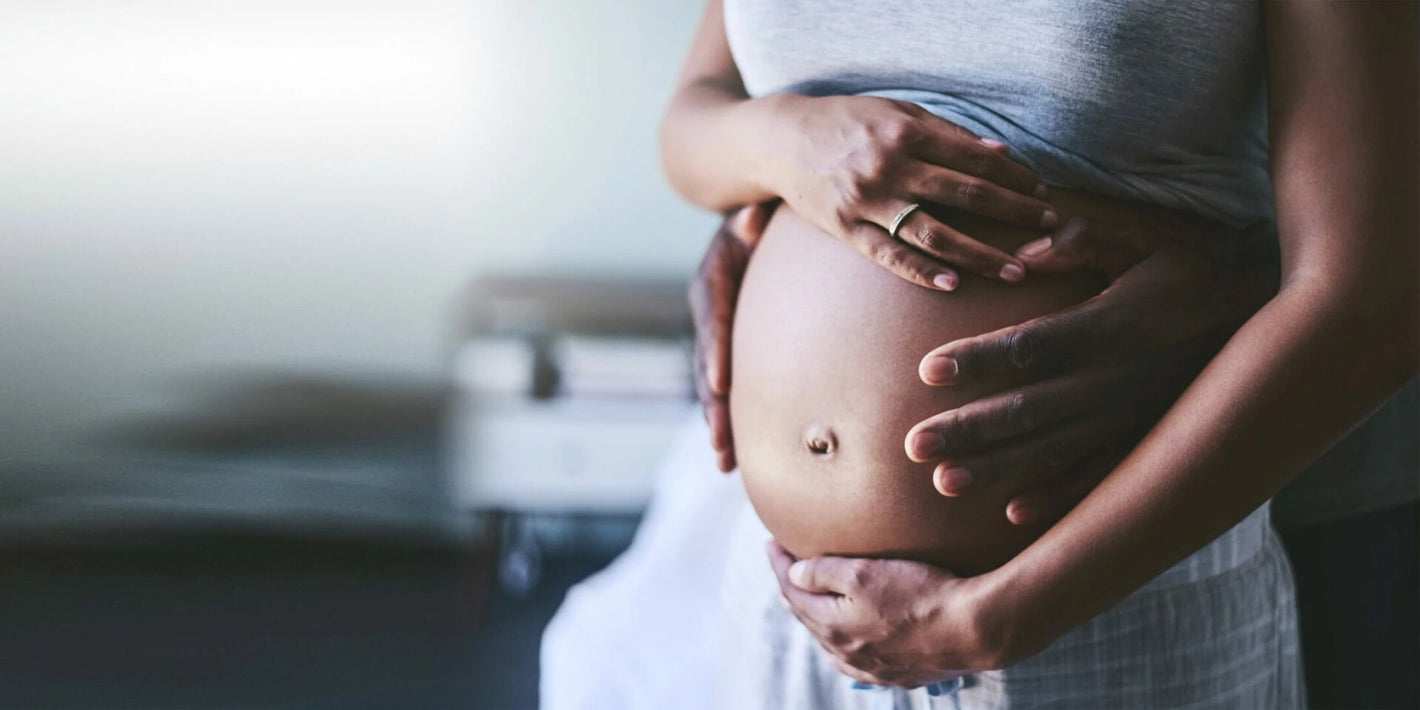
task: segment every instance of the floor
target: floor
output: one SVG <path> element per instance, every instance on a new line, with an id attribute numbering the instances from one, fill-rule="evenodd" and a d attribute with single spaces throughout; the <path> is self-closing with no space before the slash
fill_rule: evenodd
<path id="1" fill-rule="evenodd" d="M 343 708 L 535 708 L 539 634 L 571 585 L 609 563 L 610 554 L 560 555 L 544 560 L 542 581 L 526 599 L 511 598 L 492 583 L 490 558 L 475 552 L 432 546 L 278 539 L 258 536 L 209 534 L 146 546 L 93 549 L 11 547 L 0 552 L 0 707 L 74 709 Z"/>

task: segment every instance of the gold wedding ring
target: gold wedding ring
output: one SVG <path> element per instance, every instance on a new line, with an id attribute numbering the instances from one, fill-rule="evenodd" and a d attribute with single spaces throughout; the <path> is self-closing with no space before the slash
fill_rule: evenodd
<path id="1" fill-rule="evenodd" d="M 912 203 L 903 208 L 894 218 L 891 222 L 888 231 L 891 238 L 897 238 L 897 232 L 901 225 L 912 213 L 920 208 L 920 204 L 916 203 Z"/>

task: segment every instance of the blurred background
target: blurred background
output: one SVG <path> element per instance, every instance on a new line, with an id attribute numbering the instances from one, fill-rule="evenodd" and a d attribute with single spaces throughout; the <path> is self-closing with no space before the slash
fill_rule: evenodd
<path id="1" fill-rule="evenodd" d="M 657 124 L 702 8 L 699 3 L 455 0 L 0 0 L 0 559 L 0 708 L 530 707 L 536 704 L 537 637 L 569 585 L 604 565 L 630 540 L 670 433 L 692 416 L 684 284 L 717 220 L 677 200 L 660 175 Z"/>

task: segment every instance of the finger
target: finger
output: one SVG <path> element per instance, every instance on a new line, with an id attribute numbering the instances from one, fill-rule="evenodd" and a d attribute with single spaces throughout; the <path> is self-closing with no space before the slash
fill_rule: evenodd
<path id="1" fill-rule="evenodd" d="M 734 445 L 733 434 L 730 422 L 728 403 L 722 398 L 716 397 L 703 404 L 710 429 L 712 447 L 717 455 L 717 465 L 722 472 L 729 473 L 736 468 L 737 462 L 734 452 Z"/>
<path id="2" fill-rule="evenodd" d="M 866 561 L 861 559 L 830 556 L 801 560 L 796 560 L 774 539 L 767 544 L 772 566 L 783 581 L 796 588 L 817 595 L 848 596 L 860 587 Z"/>
<path id="3" fill-rule="evenodd" d="M 897 239 L 920 251 L 990 279 L 1012 282 L 1019 281 L 1025 276 L 1024 264 L 1012 256 L 969 237 L 945 225 L 921 209 L 910 214 L 899 226 L 895 235 Z M 905 204 L 884 217 L 882 226 L 886 229 Z"/>
<path id="4" fill-rule="evenodd" d="M 931 139 L 922 141 L 918 157 L 934 164 L 980 178 L 1023 195 L 1037 195 L 1043 187 L 1034 172 L 1008 157 L 1008 151 L 1000 141 L 986 142 L 967 129 L 944 120 L 924 122 Z"/>
<path id="5" fill-rule="evenodd" d="M 1073 470 L 1046 484 L 1034 486 L 1009 500 L 1006 511 L 1007 520 L 1016 525 L 1037 525 L 1055 521 L 1072 509 L 1112 471 L 1125 456 L 1118 450 L 1109 450 L 1092 457 Z"/>
<path id="6" fill-rule="evenodd" d="M 735 309 L 739 292 L 749 260 L 749 251 L 746 247 L 718 234 L 711 247 L 715 254 L 707 256 L 708 272 L 702 280 L 703 287 L 697 320 L 704 324 L 706 373 L 712 392 L 721 396 L 728 395 L 730 385 L 731 339 Z"/>
<path id="7" fill-rule="evenodd" d="M 767 546 L 767 551 L 782 593 L 788 599 L 794 612 L 804 623 L 812 628 L 821 625 L 834 618 L 838 609 L 835 598 L 831 594 L 814 592 L 799 586 L 791 580 L 789 570 L 796 562 L 777 542 L 771 540 Z"/>
<path id="8" fill-rule="evenodd" d="M 991 374 L 1008 373 L 1032 378 L 1069 362 L 1088 359 L 1101 353 L 1127 346 L 1132 338 L 1119 338 L 1119 332 L 1130 324 L 1111 296 L 1102 294 L 1084 302 L 1057 312 L 984 334 L 950 342 L 928 353 L 918 367 L 920 376 L 928 385 L 948 385 Z"/>
<path id="9" fill-rule="evenodd" d="M 943 461 L 934 469 L 933 484 L 940 494 L 947 496 L 960 495 L 971 487 L 1007 483 L 1022 486 L 1044 483 L 1053 480 L 1104 447 L 1118 444 L 1120 439 L 1134 424 L 1126 418 L 1107 416 L 1092 416 L 1055 427 L 1042 434 L 985 453 Z"/>
<path id="10" fill-rule="evenodd" d="M 846 660 L 831 652 L 825 646 L 825 655 L 837 671 L 859 683 L 871 686 L 883 686 L 889 684 L 874 675 L 850 665 Z M 865 688 L 863 692 L 876 692 Z"/>
<path id="11" fill-rule="evenodd" d="M 1144 238 L 1144 231 L 1134 228 L 1108 225 L 1072 216 L 1052 234 L 1021 246 L 1015 253 L 1031 270 L 1043 273 L 1062 273 L 1082 269 L 1088 269 L 1103 272 L 1112 278 L 1145 259 L 1159 249 L 1157 241 Z"/>
<path id="12" fill-rule="evenodd" d="M 700 349 L 704 357 L 704 370 L 706 382 L 709 390 L 712 394 L 722 397 L 729 394 L 731 375 L 731 351 L 732 313 L 716 313 L 711 316 L 708 340 Z"/>
<path id="13" fill-rule="evenodd" d="M 727 398 L 711 391 L 704 364 L 705 345 L 698 338 L 696 352 L 697 366 L 695 370 L 694 385 L 709 430 L 712 447 L 717 455 L 717 467 L 723 472 L 728 473 L 734 470 L 736 463 L 734 452 L 734 445 Z"/>
<path id="14" fill-rule="evenodd" d="M 868 562 L 862 559 L 827 556 L 796 561 L 787 572 L 788 579 L 799 588 L 817 594 L 835 595 L 852 598 L 857 595 L 865 576 L 865 568 Z"/>
<path id="15" fill-rule="evenodd" d="M 1011 390 L 986 396 L 924 420 L 913 427 L 905 438 L 907 455 L 915 462 L 925 462 L 960 453 L 983 450 L 1004 441 L 1033 433 L 1062 421 L 1101 409 L 1120 391 L 1138 380 L 1142 366 L 1117 365 L 1074 370 Z"/>
<path id="16" fill-rule="evenodd" d="M 908 167 L 908 188 L 911 193 L 924 201 L 950 206 L 1018 226 L 1037 229 L 1053 229 L 1058 221 L 1058 215 L 1050 204 L 1032 196 L 1023 195 L 980 178 L 926 163 L 919 163 Z"/>
<path id="17" fill-rule="evenodd" d="M 729 220 L 729 231 L 738 240 L 751 248 L 757 244 L 778 204 L 778 200 L 751 204 L 740 208 L 733 213 Z"/>
<path id="18" fill-rule="evenodd" d="M 902 241 L 890 238 L 884 228 L 867 222 L 859 222 L 846 236 L 849 244 L 861 253 L 904 280 L 931 289 L 945 291 L 955 290 L 960 278 L 955 271 L 941 262 L 910 247 Z"/>

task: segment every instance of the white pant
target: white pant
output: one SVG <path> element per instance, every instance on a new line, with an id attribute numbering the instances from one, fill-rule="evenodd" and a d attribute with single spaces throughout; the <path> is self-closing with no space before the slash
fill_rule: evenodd
<path id="1" fill-rule="evenodd" d="M 661 467 L 654 499 L 630 549 L 606 570 L 574 587 L 543 636 L 540 696 L 543 709 L 694 710 L 719 706 L 736 710 L 816 708 L 1191 707 L 1290 708 L 1304 705 L 1290 568 L 1268 521 L 1266 507 L 1110 610 L 1066 635 L 1045 651 L 1007 670 L 973 675 L 967 687 L 950 696 L 929 699 L 923 691 L 857 691 L 827 663 L 812 636 L 777 604 L 778 590 L 762 546 L 768 535 L 749 507 L 738 477 L 718 473 L 705 425 L 696 412 Z"/>
<path id="2" fill-rule="evenodd" d="M 723 591 L 719 702 L 727 710 L 927 708 L 977 709 L 1064 708 L 1235 708 L 1242 710 L 1303 707 L 1304 702 L 1292 575 L 1280 542 L 1269 523 L 1266 505 L 1234 528 L 1112 608 L 1065 635 L 1042 652 L 1008 669 L 969 675 L 961 691 L 931 698 L 924 689 L 858 690 L 829 663 L 814 637 L 778 603 L 779 589 L 763 549 L 769 534 L 749 509 L 738 522 Z"/>

